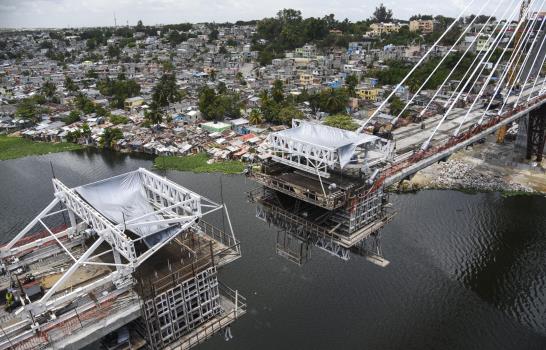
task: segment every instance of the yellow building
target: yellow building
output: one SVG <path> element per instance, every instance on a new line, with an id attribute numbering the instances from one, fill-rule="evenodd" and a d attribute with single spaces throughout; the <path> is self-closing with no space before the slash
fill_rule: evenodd
<path id="1" fill-rule="evenodd" d="M 137 96 L 138 97 L 134 97 L 125 99 L 124 104 L 125 111 L 126 110 L 128 111 L 133 110 L 133 109 L 143 105 L 144 103 L 144 98 Z"/>
<path id="2" fill-rule="evenodd" d="M 412 33 L 413 32 L 419 31 L 424 34 L 429 34 L 433 32 L 434 32 L 436 23 L 434 20 L 412 20 L 409 25 L 409 29 Z"/>
<path id="3" fill-rule="evenodd" d="M 372 36 L 381 36 L 382 34 L 386 34 L 399 31 L 401 27 L 401 25 L 397 23 L 393 23 L 389 22 L 390 23 L 374 23 L 369 26 L 371 30 L 368 34 Z"/>
<path id="4" fill-rule="evenodd" d="M 355 89 L 356 94 L 362 99 L 369 101 L 377 101 L 379 96 L 380 90 L 381 89 L 377 88 L 366 86 L 360 86 Z"/>
<path id="5" fill-rule="evenodd" d="M 309 74 L 300 74 L 299 78 L 300 82 L 301 85 L 305 85 L 304 86 L 313 84 L 314 79 L 313 75 Z"/>

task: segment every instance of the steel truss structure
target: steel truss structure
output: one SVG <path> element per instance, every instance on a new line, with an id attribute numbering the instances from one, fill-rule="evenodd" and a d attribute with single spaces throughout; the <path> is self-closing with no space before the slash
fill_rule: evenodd
<path id="1" fill-rule="evenodd" d="M 22 325 L 28 322 L 34 329 L 39 330 L 44 322 L 43 316 L 60 309 L 73 302 L 113 284 L 119 290 L 131 290 L 137 284 L 133 274 L 141 267 L 145 266 L 146 261 L 175 238 L 194 234 L 204 238 L 210 245 L 210 256 L 200 258 L 211 260 L 212 264 L 224 264 L 240 257 L 240 246 L 235 236 L 226 206 L 215 202 L 169 180 L 145 169 L 141 168 L 129 174 L 139 178 L 148 203 L 153 211 L 121 223 L 116 223 L 109 219 L 82 197 L 75 188 L 70 188 L 57 179 L 53 178 L 54 198 L 50 204 L 8 243 L 0 248 L 1 268 L 9 274 L 16 274 L 22 265 L 35 261 L 39 262 L 52 252 L 52 246 L 60 247 L 55 250 L 67 255 L 70 265 L 45 293 L 37 300 L 32 301 L 24 295 L 20 296 L 22 305 L 15 313 L 23 317 Z M 79 268 L 93 266 L 109 268 L 109 273 L 78 284 L 77 288 L 65 289 L 65 285 Z M 166 225 L 172 229 L 171 233 L 147 248 L 143 248 L 142 241 L 155 233 L 139 236 L 134 234 L 136 228 L 159 224 Z M 230 232 L 226 233 L 205 222 L 202 218 L 215 212 L 226 216 Z M 71 224 L 67 229 L 59 232 L 45 223 L 50 219 L 67 213 Z M 48 236 L 35 237 L 36 226 L 45 228 Z M 196 257 L 187 259 L 188 263 L 198 258 L 198 252 L 187 250 Z M 221 248 L 217 257 L 213 251 L 213 244 Z M 40 249 L 49 250 L 39 256 Z M 46 316 L 45 325 L 50 320 Z M 76 245 L 80 250 L 73 250 Z M 89 185 L 102 183 L 100 181 Z"/>
<path id="2" fill-rule="evenodd" d="M 380 192 L 355 202 L 355 210 L 336 209 L 330 212 L 331 221 L 320 224 L 307 217 L 300 215 L 299 210 L 285 208 L 276 198 L 278 194 L 272 189 L 259 188 L 249 192 L 249 200 L 256 203 L 256 217 L 261 220 L 278 228 L 276 240 L 276 251 L 278 255 L 301 266 L 311 258 L 311 245 L 336 257 L 346 261 L 350 259 L 350 252 L 374 257 L 373 263 L 380 262 L 379 265 L 385 266 L 389 263 L 382 256 L 382 252 L 379 246 L 379 242 L 376 238 L 382 227 L 392 220 L 394 214 L 387 211 L 382 202 L 384 194 Z M 371 237 L 379 248 L 373 250 L 355 249 L 364 245 Z"/>
<path id="3" fill-rule="evenodd" d="M 289 135 L 281 131 L 269 134 L 266 141 L 268 147 L 271 151 L 273 161 L 287 165 L 300 170 L 326 178 L 330 177 L 329 169 L 335 169 L 342 170 L 341 156 L 341 152 L 346 147 L 337 147 L 316 143 Z M 380 163 L 391 159 L 394 148 L 394 144 L 387 140 L 374 136 L 354 133 L 354 135 L 359 135 L 362 139 L 357 148 L 357 152 L 362 154 L 362 165 L 368 169 Z M 327 131 L 334 128 L 299 120 L 293 120 L 292 130 L 304 125 L 315 125 Z M 372 159 L 369 156 L 372 152 L 377 156 Z"/>

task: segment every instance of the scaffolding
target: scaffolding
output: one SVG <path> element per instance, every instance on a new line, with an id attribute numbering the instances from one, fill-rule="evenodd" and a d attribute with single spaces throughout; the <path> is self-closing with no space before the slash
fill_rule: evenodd
<path id="1" fill-rule="evenodd" d="M 196 345 L 195 336 L 201 341 L 210 336 L 211 329 L 207 324 L 221 321 L 224 328 L 245 312 L 244 299 L 235 292 L 239 300 L 235 303 L 223 302 L 230 299 L 220 293 L 228 287 L 220 288 L 216 270 L 241 256 L 240 244 L 236 239 L 225 204 L 216 203 L 163 177 L 144 169 L 138 170 L 75 188 L 69 188 L 57 179 L 52 179 L 56 197 L 45 209 L 8 243 L 0 247 L 1 271 L 0 288 L 14 296 L 15 302 L 9 305 L 9 310 L 0 310 L 2 329 L 0 336 L 0 349 L 15 348 L 57 348 L 85 346 L 91 339 L 105 336 L 104 331 L 116 329 L 141 317 L 151 321 L 144 324 L 160 324 L 156 331 L 149 331 L 147 342 L 157 348 L 186 339 L 186 345 Z M 202 219 L 215 213 L 227 218 L 229 231 L 225 232 Z M 165 308 L 174 305 L 177 313 L 165 314 Z M 149 312 L 151 304 L 156 313 Z M 37 233 L 37 227 L 45 229 Z M 141 276 L 148 276 L 145 282 Z M 165 300 L 175 303 L 165 304 Z"/>
<path id="2" fill-rule="evenodd" d="M 360 252 L 365 250 L 355 248 L 371 237 L 377 237 L 379 232 L 393 217 L 384 187 L 375 188 L 374 184 L 380 172 L 392 159 L 394 148 L 390 141 L 372 135 L 360 134 L 303 121 L 294 121 L 291 129 L 270 134 L 266 143 L 269 154 L 247 172 L 248 176 L 263 186 L 248 192 L 248 199 L 257 204 L 256 217 L 277 227 L 276 253 L 301 266 L 311 257 L 310 247 L 314 246 L 343 260 L 349 260 L 351 251 Z M 382 251 L 376 249 L 374 255 L 379 256 Z"/>

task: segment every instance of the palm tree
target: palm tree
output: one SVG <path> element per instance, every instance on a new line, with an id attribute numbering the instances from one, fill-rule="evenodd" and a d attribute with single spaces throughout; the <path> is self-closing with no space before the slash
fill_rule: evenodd
<path id="1" fill-rule="evenodd" d="M 41 89 L 43 94 L 49 101 L 55 96 L 56 90 L 56 86 L 53 82 L 49 81 L 47 81 L 42 85 L 42 89 Z"/>
<path id="2" fill-rule="evenodd" d="M 263 121 L 263 117 L 258 109 L 252 109 L 248 119 L 250 124 L 255 125 L 261 124 Z"/>
<path id="3" fill-rule="evenodd" d="M 163 115 L 162 112 L 157 105 L 153 102 L 152 102 L 149 109 L 145 112 L 145 118 L 153 125 L 157 125 L 161 123 L 163 119 Z"/>
<path id="4" fill-rule="evenodd" d="M 419 89 L 421 85 L 417 79 L 415 78 L 411 78 L 408 82 L 408 84 L 410 92 L 415 93 L 416 93 L 418 89 Z"/>
<path id="5" fill-rule="evenodd" d="M 341 91 L 337 91 L 333 89 L 330 89 L 325 92 L 325 110 L 330 113 L 338 113 L 343 111 L 347 102 L 347 96 Z"/>

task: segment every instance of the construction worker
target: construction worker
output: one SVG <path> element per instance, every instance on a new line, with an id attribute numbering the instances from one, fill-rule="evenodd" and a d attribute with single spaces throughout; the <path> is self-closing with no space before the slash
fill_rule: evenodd
<path id="1" fill-rule="evenodd" d="M 6 301 L 6 310 L 9 312 L 11 312 L 11 309 L 14 303 L 14 296 L 13 294 L 9 289 L 6 293 L 5 297 Z"/>

